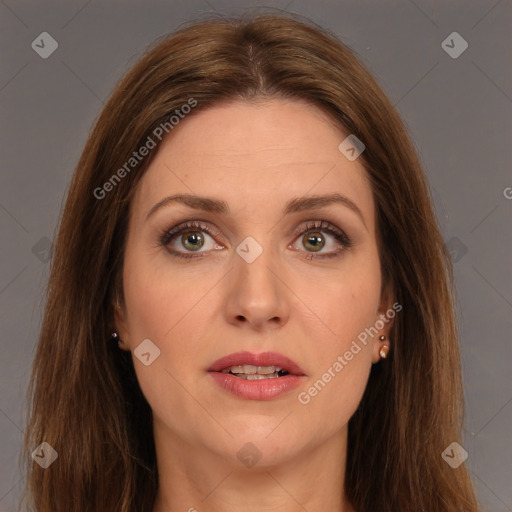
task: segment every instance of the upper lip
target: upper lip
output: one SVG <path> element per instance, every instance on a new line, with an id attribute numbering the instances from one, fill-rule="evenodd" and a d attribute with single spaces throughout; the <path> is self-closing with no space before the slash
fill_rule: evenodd
<path id="1" fill-rule="evenodd" d="M 298 375 L 305 375 L 304 371 L 291 359 L 281 354 L 273 352 L 267 352 L 256 354 L 245 351 L 243 352 L 233 353 L 219 359 L 212 364 L 208 369 L 209 372 L 219 372 L 232 366 L 248 365 L 261 366 L 273 366 L 281 368 L 291 374 Z"/>

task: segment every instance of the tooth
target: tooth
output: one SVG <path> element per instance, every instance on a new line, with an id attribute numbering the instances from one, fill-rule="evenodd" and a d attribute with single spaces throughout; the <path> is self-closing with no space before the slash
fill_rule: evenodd
<path id="1" fill-rule="evenodd" d="M 260 380 L 268 378 L 262 375 L 254 374 L 248 374 L 246 378 L 248 380 Z"/>
<path id="2" fill-rule="evenodd" d="M 272 366 L 258 366 L 257 369 L 257 373 L 260 374 L 265 375 L 269 374 L 274 373 L 274 367 Z"/>
<path id="3" fill-rule="evenodd" d="M 273 372 L 275 373 L 263 375 L 257 374 L 248 375 L 246 376 L 246 380 L 262 380 L 266 379 L 277 378 L 278 376 L 276 372 Z"/>
<path id="4" fill-rule="evenodd" d="M 221 371 L 227 373 L 231 372 L 233 374 L 243 374 L 252 375 L 256 374 L 265 375 L 269 375 L 273 373 L 278 372 L 282 370 L 282 368 L 273 366 L 265 366 L 243 365 L 236 366 L 229 367 Z"/>

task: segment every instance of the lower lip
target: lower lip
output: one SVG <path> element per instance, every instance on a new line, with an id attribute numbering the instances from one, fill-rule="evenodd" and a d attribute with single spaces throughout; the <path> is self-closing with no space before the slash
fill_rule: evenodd
<path id="1" fill-rule="evenodd" d="M 226 391 L 238 397 L 253 400 L 270 400 L 292 390 L 299 386 L 305 377 L 296 375 L 289 374 L 281 377 L 267 379 L 249 380 L 237 377 L 227 373 L 217 372 L 209 372 L 216 383 Z"/>

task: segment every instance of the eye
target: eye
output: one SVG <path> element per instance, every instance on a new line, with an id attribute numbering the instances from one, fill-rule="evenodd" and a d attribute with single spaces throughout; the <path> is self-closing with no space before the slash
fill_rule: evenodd
<path id="1" fill-rule="evenodd" d="M 315 221 L 306 225 L 308 226 L 299 229 L 295 234 L 301 237 L 300 241 L 307 250 L 311 249 L 312 253 L 306 256 L 307 259 L 327 259 L 339 256 L 342 251 L 352 246 L 352 242 L 348 236 L 341 230 L 329 222 L 323 221 Z M 333 250 L 322 253 L 319 252 L 328 244 L 324 235 L 326 233 L 338 242 L 330 245 L 337 246 Z"/>
<path id="2" fill-rule="evenodd" d="M 213 236 L 217 236 L 221 237 L 219 230 L 201 222 L 194 221 L 182 224 L 168 230 L 163 233 L 160 240 L 161 245 L 165 246 L 173 256 L 189 259 L 198 257 L 202 257 L 203 253 L 209 251 L 199 251 L 208 245 L 204 233 L 208 239 Z M 218 250 L 224 247 L 215 245 L 214 250 Z M 187 252 L 182 252 L 183 247 Z"/>
<path id="3" fill-rule="evenodd" d="M 181 224 L 163 232 L 160 237 L 160 244 L 168 249 L 171 255 L 181 258 L 189 259 L 202 257 L 212 250 L 222 250 L 223 246 L 216 245 L 212 237 L 222 238 L 220 231 L 212 226 L 198 221 L 192 221 Z M 300 240 L 307 253 L 305 259 L 327 259 L 336 257 L 343 251 L 352 246 L 352 242 L 344 232 L 329 222 L 323 221 L 316 221 L 307 224 L 294 233 L 297 237 L 303 236 Z M 333 250 L 320 253 L 328 245 L 334 245 Z M 329 244 L 329 240 L 325 235 L 326 233 L 337 242 Z M 212 238 L 209 249 L 207 238 Z M 298 251 L 294 243 L 291 247 Z M 206 247 L 204 251 L 200 250 Z"/>

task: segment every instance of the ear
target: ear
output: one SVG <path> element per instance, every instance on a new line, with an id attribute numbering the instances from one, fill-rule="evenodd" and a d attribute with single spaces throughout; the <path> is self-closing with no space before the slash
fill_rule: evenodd
<path id="1" fill-rule="evenodd" d="M 113 305 L 112 304 L 115 330 L 119 336 L 118 347 L 123 350 L 129 351 L 128 341 L 129 335 L 128 327 L 127 326 L 126 309 L 124 305 L 124 301 L 121 302 L 116 294 Z"/>
<path id="2" fill-rule="evenodd" d="M 391 343 L 390 336 L 391 329 L 393 325 L 395 314 L 403 308 L 395 300 L 395 296 L 393 287 L 391 282 L 389 281 L 382 286 L 380 303 L 375 320 L 375 329 L 378 331 L 374 338 L 372 358 L 372 363 L 378 362 L 381 358 L 379 352 L 383 345 L 388 345 L 391 349 L 393 348 Z M 382 335 L 386 338 L 383 340 L 379 339 Z"/>

